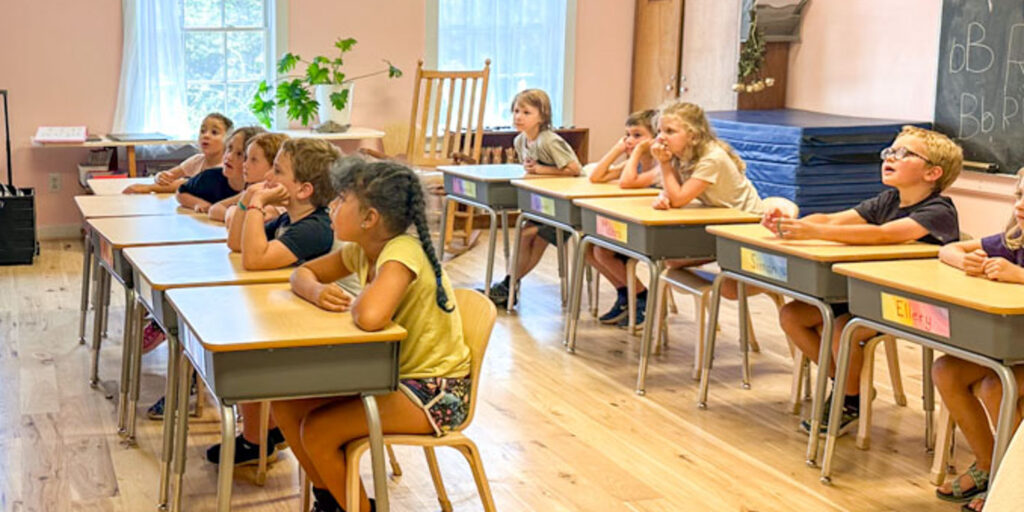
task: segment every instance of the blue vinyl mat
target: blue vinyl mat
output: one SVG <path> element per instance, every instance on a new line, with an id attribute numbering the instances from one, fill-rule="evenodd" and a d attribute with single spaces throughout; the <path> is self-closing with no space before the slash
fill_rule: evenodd
<path id="1" fill-rule="evenodd" d="M 792 186 L 855 183 L 875 183 L 880 182 L 880 163 L 858 164 L 838 164 L 814 166 L 805 166 L 794 164 L 784 164 L 748 159 L 744 159 L 747 165 L 746 172 L 750 179 Z"/>
<path id="2" fill-rule="evenodd" d="M 793 109 L 766 110 L 712 111 L 706 113 L 718 136 L 732 140 L 812 147 L 857 144 L 889 144 L 903 126 L 909 124 L 929 128 L 931 123 L 916 121 L 866 118 L 836 115 Z"/>

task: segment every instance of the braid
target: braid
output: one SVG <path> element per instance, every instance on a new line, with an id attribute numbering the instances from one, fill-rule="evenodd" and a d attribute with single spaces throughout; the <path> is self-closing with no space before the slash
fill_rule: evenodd
<path id="1" fill-rule="evenodd" d="M 337 193 L 353 192 L 363 205 L 377 209 L 388 231 L 397 235 L 406 231 L 411 225 L 415 225 L 422 248 L 432 268 L 436 284 L 436 303 L 445 313 L 454 311 L 443 285 L 442 268 L 434 250 L 426 218 L 422 185 L 413 170 L 392 161 L 368 162 L 357 157 L 345 157 L 335 162 L 331 169 L 332 184 Z"/>
<path id="2" fill-rule="evenodd" d="M 454 310 L 454 306 L 449 305 L 448 297 L 443 285 L 441 265 L 437 258 L 432 242 L 425 214 L 425 203 L 421 185 L 417 177 L 410 173 L 409 194 L 408 203 L 410 215 L 415 226 L 423 249 L 432 267 L 436 280 L 436 302 L 442 310 L 449 313 Z"/>

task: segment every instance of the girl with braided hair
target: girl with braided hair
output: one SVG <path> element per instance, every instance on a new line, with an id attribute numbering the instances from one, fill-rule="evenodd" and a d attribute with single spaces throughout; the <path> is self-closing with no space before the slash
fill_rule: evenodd
<path id="1" fill-rule="evenodd" d="M 399 359 L 399 391 L 377 398 L 384 434 L 441 434 L 462 424 L 468 414 L 470 351 L 462 336 L 462 327 L 450 282 L 436 258 L 425 217 L 422 187 L 413 170 L 393 162 L 367 162 L 354 156 L 338 160 L 331 170 L 332 183 L 338 194 L 331 204 L 331 222 L 336 238 L 348 242 L 342 249 L 308 262 L 297 269 L 291 279 L 293 293 L 328 311 L 350 311 L 357 326 L 368 331 L 381 330 L 393 321 L 407 330 L 408 337 L 401 343 Z M 357 396 L 281 401 L 273 403 L 273 415 L 314 485 L 315 511 L 332 512 L 343 511 L 339 503 L 346 503 L 346 463 L 343 445 L 368 434 L 363 405 Z M 352 273 L 358 276 L 364 290 L 354 299 L 333 282 Z M 375 510 L 361 486 L 360 511 Z M 406 232 L 414 225 L 416 237 Z"/>

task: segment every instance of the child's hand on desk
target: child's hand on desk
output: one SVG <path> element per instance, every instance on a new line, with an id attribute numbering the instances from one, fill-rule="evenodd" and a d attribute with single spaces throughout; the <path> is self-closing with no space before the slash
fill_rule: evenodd
<path id="1" fill-rule="evenodd" d="M 210 208 L 212 205 L 209 203 L 198 203 L 193 208 L 196 213 L 208 213 Z"/>
<path id="2" fill-rule="evenodd" d="M 776 221 L 778 231 L 778 235 L 782 238 L 790 240 L 796 240 L 813 239 L 818 238 L 816 224 L 797 219 L 781 218 Z"/>
<path id="3" fill-rule="evenodd" d="M 523 161 L 523 165 L 524 169 L 528 174 L 532 174 L 536 173 L 538 165 L 535 160 L 531 158 L 528 158 Z"/>
<path id="4" fill-rule="evenodd" d="M 129 186 L 122 190 L 122 194 L 147 194 L 151 192 L 150 186 L 143 184 L 134 184 Z"/>
<path id="5" fill-rule="evenodd" d="M 671 203 L 664 191 L 661 191 L 652 203 L 652 207 L 657 210 L 667 210 L 671 208 Z"/>
<path id="6" fill-rule="evenodd" d="M 987 258 L 984 263 L 984 273 L 987 278 L 991 280 L 1005 282 L 1024 282 L 1024 269 L 1015 265 L 1002 257 L 996 258 Z"/>
<path id="7" fill-rule="evenodd" d="M 316 295 L 316 300 L 315 305 L 325 310 L 335 312 L 344 312 L 349 310 L 352 300 L 351 296 L 336 284 L 332 283 L 322 284 Z"/>
<path id="8" fill-rule="evenodd" d="M 162 171 L 157 173 L 155 179 L 156 184 L 165 186 L 173 183 L 175 179 L 172 176 L 168 171 Z"/>
<path id="9" fill-rule="evenodd" d="M 985 262 L 987 259 L 987 253 L 980 249 L 979 249 L 972 252 L 964 254 L 963 265 L 963 269 L 967 275 L 977 277 L 985 277 L 986 273 L 984 269 Z"/>

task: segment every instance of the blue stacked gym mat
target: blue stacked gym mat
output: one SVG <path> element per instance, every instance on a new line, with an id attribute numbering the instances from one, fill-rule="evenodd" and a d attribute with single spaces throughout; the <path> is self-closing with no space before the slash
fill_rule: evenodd
<path id="1" fill-rule="evenodd" d="M 779 196 L 793 201 L 801 208 L 801 215 L 819 212 L 832 212 L 848 208 L 882 191 L 879 152 L 890 144 L 903 126 L 909 124 L 929 128 L 929 123 L 832 115 L 802 110 L 783 109 L 775 110 L 714 111 L 706 113 L 717 135 L 734 147 L 747 164 L 747 174 L 762 197 Z"/>

